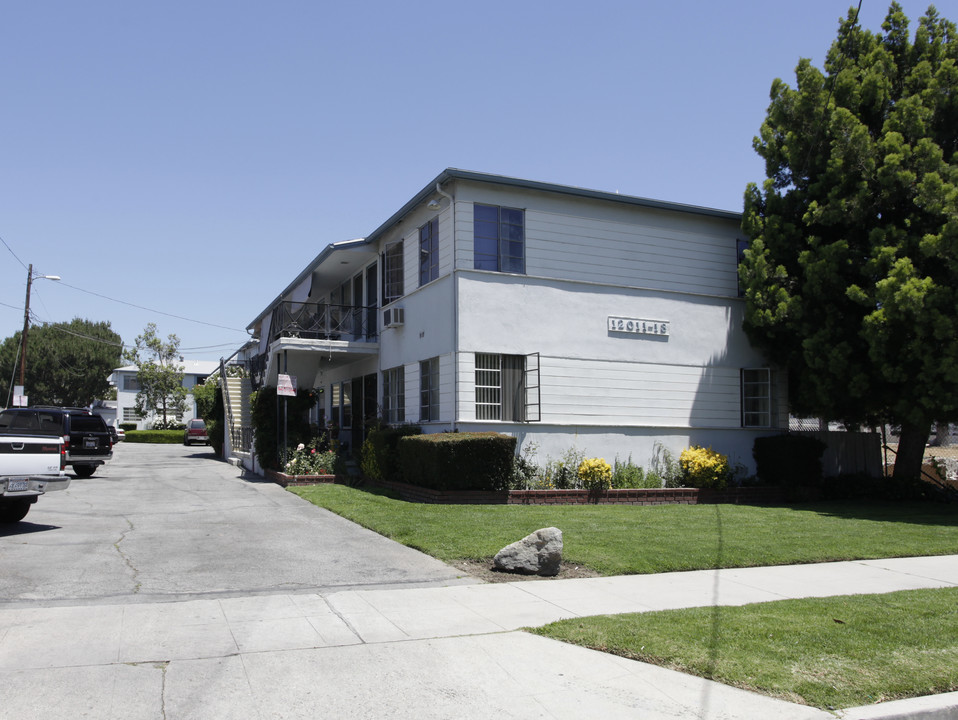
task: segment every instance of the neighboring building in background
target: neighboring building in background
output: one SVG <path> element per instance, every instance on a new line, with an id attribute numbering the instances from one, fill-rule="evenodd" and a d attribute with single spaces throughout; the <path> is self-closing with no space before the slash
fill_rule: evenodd
<path id="1" fill-rule="evenodd" d="M 537 446 L 539 462 L 562 456 L 571 447 L 612 462 L 616 457 L 643 465 L 663 446 L 676 454 L 691 444 L 710 446 L 751 469 L 753 439 L 788 429 L 786 382 L 750 344 L 741 328 L 745 302 L 739 297 L 737 261 L 744 243 L 740 214 L 513 178 L 449 169 L 439 175 L 367 238 L 330 244 L 248 325 L 260 344 L 250 364 L 253 387 L 277 385 L 279 374 L 295 375 L 299 388 L 317 389 L 314 422 L 339 426 L 339 440 L 357 456 L 368 418 L 380 417 L 389 423 L 417 423 L 425 432 L 494 430 L 515 435 L 521 447 Z"/>
<path id="2" fill-rule="evenodd" d="M 117 394 L 115 415 L 117 426 L 126 423 L 136 423 L 137 429 L 149 429 L 156 418 L 139 416 L 136 410 L 136 396 L 139 390 L 137 375 L 138 370 L 135 364 L 114 369 L 110 377 L 110 384 L 116 387 Z M 196 407 L 192 392 L 192 388 L 205 382 L 206 378 L 219 368 L 219 361 L 203 361 L 185 360 L 180 363 L 183 368 L 183 385 L 187 390 L 187 413 L 175 421 L 179 423 L 185 423 L 196 416 Z"/>

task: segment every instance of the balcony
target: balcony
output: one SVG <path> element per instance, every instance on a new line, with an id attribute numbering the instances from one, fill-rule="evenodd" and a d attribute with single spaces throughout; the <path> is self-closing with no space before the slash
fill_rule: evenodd
<path id="1" fill-rule="evenodd" d="M 254 386 L 270 385 L 275 387 L 278 373 L 297 375 L 301 387 L 307 387 L 320 368 L 325 369 L 367 358 L 378 353 L 377 306 L 356 306 L 325 303 L 301 303 L 284 301 L 273 307 L 268 328 L 268 348 L 265 353 L 254 358 L 251 367 Z"/>
<path id="2" fill-rule="evenodd" d="M 361 306 L 339 305 L 324 303 L 307 303 L 281 302 L 273 309 L 270 326 L 270 343 L 282 338 L 298 338 L 314 340 L 373 342 L 377 341 L 377 308 L 373 306 Z"/>

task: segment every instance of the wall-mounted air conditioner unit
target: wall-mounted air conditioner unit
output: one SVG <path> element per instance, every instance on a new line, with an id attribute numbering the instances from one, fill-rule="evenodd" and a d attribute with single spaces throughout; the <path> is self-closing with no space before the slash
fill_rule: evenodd
<path id="1" fill-rule="evenodd" d="M 383 311 L 383 323 L 385 328 L 393 328 L 402 326 L 404 323 L 404 308 L 390 308 Z"/>

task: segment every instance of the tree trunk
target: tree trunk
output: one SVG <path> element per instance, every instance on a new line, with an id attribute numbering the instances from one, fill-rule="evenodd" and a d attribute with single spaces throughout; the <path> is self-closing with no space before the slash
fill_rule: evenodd
<path id="1" fill-rule="evenodd" d="M 894 479 L 916 479 L 920 477 L 925 448 L 930 434 L 931 422 L 927 421 L 919 424 L 902 423 L 898 449 L 893 475 Z"/>

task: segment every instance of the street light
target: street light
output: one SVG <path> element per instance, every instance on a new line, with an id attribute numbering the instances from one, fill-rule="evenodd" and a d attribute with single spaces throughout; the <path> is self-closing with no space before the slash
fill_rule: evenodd
<path id="1" fill-rule="evenodd" d="M 19 381 L 21 389 L 24 385 L 26 362 L 27 342 L 29 326 L 29 310 L 32 281 L 35 277 L 38 279 L 47 279 L 57 281 L 61 280 L 60 276 L 54 275 L 38 275 L 34 276 L 31 263 L 28 269 L 28 276 L 26 292 L 24 323 L 21 341 L 21 351 Z M 22 395 L 26 394 L 21 390 Z"/>

